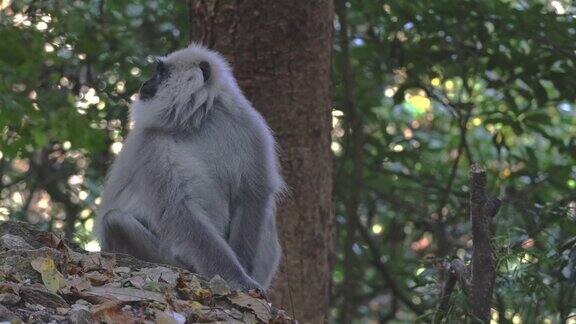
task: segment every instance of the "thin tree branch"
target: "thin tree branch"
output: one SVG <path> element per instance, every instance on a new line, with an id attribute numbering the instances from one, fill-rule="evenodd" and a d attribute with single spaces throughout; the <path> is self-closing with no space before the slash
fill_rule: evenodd
<path id="1" fill-rule="evenodd" d="M 418 315 L 423 315 L 423 310 L 418 305 L 414 304 L 410 298 L 403 293 L 402 289 L 398 286 L 397 282 L 392 273 L 385 263 L 380 260 L 381 253 L 380 251 L 372 239 L 367 229 L 360 224 L 359 220 L 354 220 L 358 231 L 369 248 L 372 255 L 371 261 L 373 265 L 381 274 L 388 287 L 397 298 L 412 311 Z"/>
<path id="2" fill-rule="evenodd" d="M 443 272 L 441 283 L 441 293 L 439 298 L 439 302 L 436 313 L 434 319 L 433 323 L 441 323 L 442 320 L 448 312 L 450 305 L 450 298 L 456 284 L 457 280 L 457 274 L 454 269 L 453 270 L 448 262 L 444 262 L 443 267 Z"/>
<path id="3" fill-rule="evenodd" d="M 351 183 L 350 187 L 355 189 L 348 192 L 345 198 L 346 220 L 346 233 L 344 251 L 344 263 L 345 275 L 343 285 L 346 292 L 344 296 L 345 300 L 341 314 L 341 322 L 350 322 L 356 310 L 355 295 L 357 290 L 356 269 L 354 265 L 356 262 L 356 257 L 352 249 L 356 239 L 356 234 L 354 222 L 359 220 L 359 208 L 361 201 L 361 189 L 363 185 L 363 147 L 364 143 L 363 122 L 362 115 L 355 103 L 354 92 L 354 81 L 350 56 L 346 1 L 344 0 L 337 0 L 335 3 L 335 9 L 340 25 L 339 34 L 339 38 L 341 50 L 341 63 L 344 92 L 344 107 L 350 132 L 351 146 L 347 149 L 346 154 L 350 154 L 352 159 L 352 171 L 350 175 Z"/>

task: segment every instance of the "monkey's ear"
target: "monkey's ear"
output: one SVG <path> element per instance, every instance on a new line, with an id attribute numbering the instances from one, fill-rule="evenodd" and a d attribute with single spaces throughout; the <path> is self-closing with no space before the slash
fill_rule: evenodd
<path id="1" fill-rule="evenodd" d="M 206 82 L 209 80 L 211 72 L 210 69 L 210 65 L 208 62 L 204 61 L 203 61 L 199 63 L 199 68 L 201 69 L 203 76 L 204 82 Z"/>

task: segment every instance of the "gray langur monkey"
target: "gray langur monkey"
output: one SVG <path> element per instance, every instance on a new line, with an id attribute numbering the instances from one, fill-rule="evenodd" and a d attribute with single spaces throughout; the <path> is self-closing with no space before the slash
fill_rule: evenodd
<path id="1" fill-rule="evenodd" d="M 96 231 L 103 251 L 125 253 L 148 261 L 174 265 L 191 270 L 209 278 L 219 274 L 235 289 L 267 289 L 277 268 L 281 252 L 276 230 L 275 211 L 276 199 L 283 189 L 284 185 L 279 169 L 274 138 L 264 119 L 251 105 L 241 92 L 226 61 L 218 54 L 198 45 L 193 45 L 158 59 L 155 74 L 141 86 L 138 100 L 132 104 L 131 115 L 134 125 L 127 138 L 108 175 L 103 191 L 102 202 L 97 214 Z"/>

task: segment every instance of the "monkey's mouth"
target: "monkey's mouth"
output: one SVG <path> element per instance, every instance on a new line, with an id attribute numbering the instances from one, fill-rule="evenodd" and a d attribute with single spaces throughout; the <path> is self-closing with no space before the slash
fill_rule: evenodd
<path id="1" fill-rule="evenodd" d="M 140 100 L 148 100 L 152 98 L 153 98 L 157 91 L 157 85 L 152 82 L 152 80 L 147 80 L 149 81 L 144 82 L 139 91 L 139 96 Z"/>

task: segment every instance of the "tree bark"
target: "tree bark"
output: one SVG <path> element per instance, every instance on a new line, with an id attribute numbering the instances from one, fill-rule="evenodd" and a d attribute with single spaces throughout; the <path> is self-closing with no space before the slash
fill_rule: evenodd
<path id="1" fill-rule="evenodd" d="M 192 40 L 203 44 L 224 54 L 232 65 L 236 78 L 247 97 L 264 116 L 275 133 L 279 143 L 283 174 L 291 191 L 278 208 L 278 226 L 283 252 L 283 259 L 271 293 L 273 303 L 284 308 L 300 322 L 321 323 L 326 320 L 328 308 L 331 276 L 330 265 L 332 242 L 331 178 L 332 168 L 330 145 L 331 116 L 330 75 L 331 44 L 333 9 L 331 0 L 266 1 L 246 0 L 189 0 Z"/>
<path id="2" fill-rule="evenodd" d="M 470 213 L 472 225 L 473 255 L 472 254 L 471 272 L 470 301 L 472 316 L 484 323 L 490 323 L 490 308 L 495 280 L 495 260 L 493 254 L 491 243 L 492 237 L 491 227 L 492 219 L 496 214 L 500 207 L 500 200 L 497 198 L 488 198 L 485 193 L 486 179 L 486 172 L 481 168 L 476 165 L 472 165 L 470 171 L 471 181 L 470 185 L 471 189 L 470 200 Z"/>

